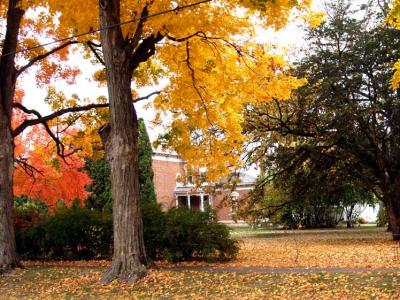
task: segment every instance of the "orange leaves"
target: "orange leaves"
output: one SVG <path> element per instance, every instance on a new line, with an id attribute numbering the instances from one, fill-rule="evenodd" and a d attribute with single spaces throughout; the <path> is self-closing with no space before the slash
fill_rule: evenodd
<path id="1" fill-rule="evenodd" d="M 95 285 L 110 263 L 105 261 L 65 262 L 25 262 L 26 269 L 16 271 L 14 274 L 0 277 L 0 293 L 11 298 L 26 299 L 189 299 L 344 299 L 400 299 L 400 276 L 398 272 L 383 270 L 373 271 L 373 268 L 389 266 L 399 268 L 400 264 L 386 264 L 382 259 L 386 254 L 386 262 L 392 261 L 390 235 L 385 234 L 382 229 L 372 228 L 351 230 L 321 230 L 288 232 L 282 231 L 254 231 L 240 232 L 242 236 L 255 236 L 243 238 L 244 243 L 239 259 L 233 263 L 221 263 L 218 270 L 213 269 L 211 264 L 206 264 L 208 270 L 169 270 L 164 267 L 172 265 L 164 263 L 156 270 L 150 270 L 146 277 L 134 284 L 120 284 L 116 280 L 106 285 Z M 244 271 L 245 267 L 256 261 L 259 267 L 273 266 L 279 268 L 276 272 Z M 322 272 L 311 267 L 314 266 L 352 268 L 352 272 L 344 270 L 337 272 Z M 371 271 L 354 272 L 353 268 L 364 268 L 371 264 Z M 294 272 L 286 267 L 310 266 Z M 300 251 L 298 263 L 295 263 L 295 251 Z M 179 266 L 189 265 L 185 263 Z"/>
<path id="2" fill-rule="evenodd" d="M 33 174 L 29 174 L 24 170 L 23 166 L 18 166 L 14 172 L 14 192 L 16 196 L 22 195 L 26 195 L 34 199 L 39 199 L 51 207 L 54 207 L 58 199 L 68 206 L 72 204 L 75 199 L 84 200 L 88 195 L 84 187 L 91 182 L 87 174 L 82 171 L 84 161 L 76 156 L 71 156 L 64 161 L 60 158 L 56 156 L 52 148 L 49 144 L 51 143 L 47 138 L 42 141 L 36 140 L 33 146 L 23 147 L 24 141 L 20 139 L 17 149 L 17 154 L 23 154 L 22 157 L 26 157 L 26 162 L 33 166 L 36 170 Z"/>
<path id="3" fill-rule="evenodd" d="M 89 267 L 74 265 L 70 266 L 66 261 L 54 267 L 42 266 L 38 268 L 28 268 L 7 276 L 0 277 L 0 292 L 12 299 L 63 299 L 68 298 L 81 299 L 242 299 L 397 299 L 400 295 L 398 288 L 400 277 L 398 273 L 363 273 L 341 274 L 328 273 L 308 274 L 262 274 L 256 273 L 242 274 L 234 272 L 178 271 L 150 270 L 146 277 L 133 285 L 121 284 L 115 281 L 107 285 L 95 285 L 105 268 L 101 262 L 97 268 L 95 263 Z"/>

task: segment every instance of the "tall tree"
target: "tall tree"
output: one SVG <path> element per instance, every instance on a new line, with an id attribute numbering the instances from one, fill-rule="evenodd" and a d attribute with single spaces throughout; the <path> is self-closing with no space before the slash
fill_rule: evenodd
<path id="1" fill-rule="evenodd" d="M 18 265 L 18 261 L 16 253 L 14 232 L 12 219 L 13 193 L 14 154 L 15 148 L 14 139 L 28 128 L 40 124 L 56 144 L 58 155 L 66 157 L 68 153 L 61 140 L 53 131 L 49 123 L 53 119 L 68 113 L 92 109 L 98 107 L 106 107 L 106 104 L 96 105 L 88 105 L 81 107 L 76 106 L 65 108 L 43 117 L 37 110 L 26 108 L 19 99 L 15 96 L 18 78 L 33 66 L 38 64 L 41 68 L 36 77 L 37 81 L 41 84 L 47 84 L 55 76 L 67 80 L 75 77 L 77 71 L 61 67 L 60 62 L 68 59 L 67 47 L 77 43 L 73 40 L 65 41 L 54 48 L 44 47 L 39 47 L 37 39 L 32 37 L 49 36 L 57 38 L 62 33 L 53 22 L 54 14 L 42 13 L 38 15 L 25 16 L 25 12 L 29 9 L 33 10 L 46 4 L 46 1 L 9 0 L 0 2 L 2 26 L 1 27 L 5 33 L 2 37 L 2 42 L 0 62 L 0 273 L 11 269 Z M 13 108 L 25 114 L 25 118 L 18 124 L 13 123 Z M 54 57 L 57 62 L 49 60 L 50 56 Z M 27 48 L 32 51 L 23 51 Z"/>
<path id="2" fill-rule="evenodd" d="M 68 9 L 59 1 L 50 1 L 50 11 L 60 11 L 60 24 L 71 32 L 93 32 L 93 28 L 101 27 L 100 34 L 101 51 L 97 48 L 97 58 L 104 64 L 110 105 L 110 123 L 100 130 L 110 167 L 112 187 L 114 228 L 114 253 L 112 266 L 101 281 L 106 282 L 117 277 L 126 281 L 134 281 L 145 274 L 146 255 L 144 249 L 139 199 L 138 162 L 138 122 L 131 89 L 132 78 L 138 86 L 152 83 L 152 63 L 158 63 L 169 81 L 168 86 L 154 102 L 156 108 L 161 112 L 169 111 L 172 115 L 171 131 L 164 139 L 165 145 L 174 147 L 190 163 L 209 167 L 208 175 L 215 178 L 229 172 L 230 167 L 239 166 L 243 140 L 241 123 L 244 106 L 255 102 L 268 101 L 273 97 L 285 99 L 289 97 L 292 90 L 303 82 L 283 73 L 287 67 L 282 57 L 270 54 L 262 47 L 251 42 L 254 28 L 249 20 L 259 12 L 268 26 L 283 27 L 294 9 L 309 15 L 311 24 L 317 19 L 310 11 L 311 0 L 295 1 L 217 1 L 205 0 L 196 2 L 184 0 L 168 1 L 93 0 L 83 3 L 79 1 L 80 11 Z M 245 16 L 239 14 L 240 7 L 247 8 L 241 11 Z M 95 15 L 97 5 L 100 17 Z M 99 45 L 95 42 L 90 44 L 95 48 Z M 86 14 L 82 19 L 82 10 Z"/>
<path id="3" fill-rule="evenodd" d="M 388 28 L 384 21 L 385 11 L 370 9 L 374 6 L 364 6 L 353 11 L 348 1 L 333 1 L 328 12 L 329 18 L 325 24 L 308 33 L 309 51 L 297 68 L 298 76 L 307 76 L 308 84 L 301 88 L 292 100 L 285 103 L 276 102 L 271 106 L 255 110 L 249 126 L 254 129 L 255 138 L 269 140 L 276 137 L 275 146 L 279 145 L 279 138 L 288 141 L 288 150 L 294 154 L 287 158 L 285 171 L 292 170 L 306 162 L 313 156 L 330 162 L 331 172 L 335 172 L 340 165 L 344 173 L 362 183 L 364 189 L 371 191 L 385 203 L 392 229 L 393 239 L 400 240 L 400 104 L 399 91 L 391 89 L 392 67 L 399 56 L 400 33 L 394 29 Z"/>

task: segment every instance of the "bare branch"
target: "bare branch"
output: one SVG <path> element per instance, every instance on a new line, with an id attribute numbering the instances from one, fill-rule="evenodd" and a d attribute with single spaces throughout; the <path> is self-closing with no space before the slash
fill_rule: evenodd
<path id="1" fill-rule="evenodd" d="M 79 43 L 77 42 L 79 41 L 67 41 L 67 42 L 43 54 L 37 56 L 31 60 L 25 65 L 23 66 L 16 72 L 17 76 L 17 77 L 22 73 L 28 69 L 30 67 L 39 61 L 44 59 L 58 51 L 70 45 Z"/>
<path id="2" fill-rule="evenodd" d="M 105 65 L 105 63 L 103 59 L 99 54 L 97 49 L 95 48 L 98 46 L 94 43 L 90 41 L 88 41 L 87 44 L 89 48 L 98 60 L 102 65 Z"/>
<path id="3" fill-rule="evenodd" d="M 145 96 L 134 99 L 134 101 L 132 102 L 136 103 L 143 100 L 146 100 L 155 95 L 158 95 L 162 92 L 160 91 L 155 91 Z"/>
<path id="4" fill-rule="evenodd" d="M 28 160 L 25 158 L 23 158 L 19 157 L 21 158 L 15 158 L 15 161 L 22 169 L 28 176 L 35 178 L 35 173 L 39 173 L 40 175 L 44 176 L 44 173 L 40 170 L 28 163 Z"/>
<path id="5" fill-rule="evenodd" d="M 16 128 L 13 132 L 13 137 L 15 137 L 22 133 L 26 128 L 39 124 L 43 124 L 53 119 L 61 116 L 68 113 L 78 112 L 92 110 L 90 109 L 105 108 L 109 106 L 109 103 L 99 104 L 91 104 L 84 106 L 80 106 L 72 107 L 60 110 L 46 116 L 42 116 L 38 111 L 32 109 L 28 109 L 20 103 L 14 103 L 14 107 L 19 109 L 28 114 L 34 114 L 38 119 L 32 119 L 26 120 Z"/>

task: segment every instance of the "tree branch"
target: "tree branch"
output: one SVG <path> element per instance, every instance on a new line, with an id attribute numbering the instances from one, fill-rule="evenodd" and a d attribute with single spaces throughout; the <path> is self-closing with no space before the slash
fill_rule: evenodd
<path id="1" fill-rule="evenodd" d="M 98 46 L 94 43 L 90 41 L 88 41 L 87 44 L 90 49 L 95 56 L 101 64 L 105 66 L 105 63 L 103 59 L 99 54 L 95 48 L 96 47 Z"/>
<path id="2" fill-rule="evenodd" d="M 53 119 L 68 113 L 84 111 L 88 111 L 88 110 L 100 108 L 104 108 L 108 107 L 109 103 L 101 104 L 91 104 L 84 106 L 71 107 L 57 111 L 51 114 L 46 116 L 42 116 L 39 112 L 33 109 L 29 109 L 19 103 L 14 103 L 13 106 L 19 109 L 28 114 L 34 114 L 38 119 L 34 119 L 26 120 L 16 128 L 13 132 L 13 137 L 15 137 L 22 133 L 26 128 L 39 124 L 43 124 Z"/>
<path id="3" fill-rule="evenodd" d="M 17 69 L 16 76 L 18 77 L 20 75 L 30 67 L 39 61 L 44 59 L 58 51 L 70 45 L 80 43 L 77 41 L 69 41 L 43 54 L 37 56 L 29 61 L 26 65 L 22 66 L 18 71 Z"/>

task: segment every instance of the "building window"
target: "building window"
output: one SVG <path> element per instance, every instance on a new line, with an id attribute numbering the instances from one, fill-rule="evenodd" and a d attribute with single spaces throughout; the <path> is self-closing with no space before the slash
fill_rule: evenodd
<path id="1" fill-rule="evenodd" d="M 232 214 L 236 213 L 236 212 L 238 208 L 238 200 L 239 196 L 240 196 L 238 192 L 234 191 L 230 194 L 231 202 L 231 212 Z"/>
<path id="2" fill-rule="evenodd" d="M 179 207 L 187 207 L 187 196 L 178 196 L 177 201 L 178 208 Z"/>

